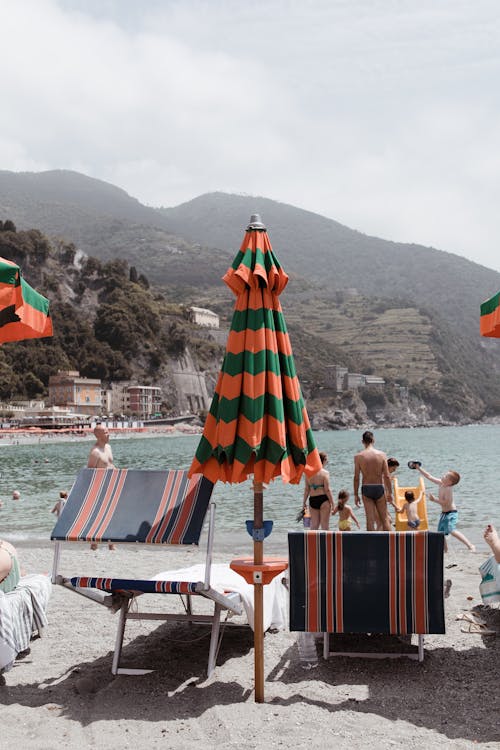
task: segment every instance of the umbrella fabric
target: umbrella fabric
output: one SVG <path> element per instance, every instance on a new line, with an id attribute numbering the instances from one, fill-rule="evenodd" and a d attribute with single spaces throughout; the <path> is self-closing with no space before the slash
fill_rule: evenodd
<path id="1" fill-rule="evenodd" d="M 27 339 L 48 337 L 53 335 L 52 324 L 49 312 L 49 301 L 43 296 L 34 290 L 23 278 L 19 267 L 10 261 L 0 258 L 0 343 Z"/>
<path id="2" fill-rule="evenodd" d="M 500 291 L 491 298 L 481 304 L 480 313 L 481 313 L 480 322 L 480 332 L 482 336 L 489 337 L 495 337 L 500 338 Z"/>
<path id="3" fill-rule="evenodd" d="M 279 295 L 287 284 L 288 278 L 274 254 L 266 231 L 247 231 L 239 253 L 223 279 L 236 296 L 235 308 L 223 363 L 204 431 L 189 473 L 202 473 L 214 483 L 218 480 L 233 483 L 243 482 L 252 474 L 255 482 L 267 482 L 280 475 L 285 482 L 298 483 L 303 473 L 312 474 L 320 470 L 322 466 L 315 444 L 296 373 L 292 351 L 279 299 Z"/>

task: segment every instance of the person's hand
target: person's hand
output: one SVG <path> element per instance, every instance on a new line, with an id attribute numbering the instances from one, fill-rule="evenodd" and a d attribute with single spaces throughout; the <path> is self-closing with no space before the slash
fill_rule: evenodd
<path id="1" fill-rule="evenodd" d="M 356 494 L 355 497 L 355 504 L 357 507 L 361 506 L 361 502 L 358 494 Z"/>

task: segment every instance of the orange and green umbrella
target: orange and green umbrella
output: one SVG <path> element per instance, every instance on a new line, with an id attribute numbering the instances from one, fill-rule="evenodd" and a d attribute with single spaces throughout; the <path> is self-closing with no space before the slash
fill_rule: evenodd
<path id="1" fill-rule="evenodd" d="M 49 312 L 49 301 L 30 286 L 22 276 L 19 266 L 8 260 L 0 258 L 0 343 L 19 341 L 27 339 L 48 337 L 53 335 L 52 324 Z"/>
<path id="2" fill-rule="evenodd" d="M 492 297 L 481 304 L 480 311 L 480 332 L 482 336 L 500 338 L 500 291 Z"/>
<path id="3" fill-rule="evenodd" d="M 224 359 L 203 433 L 190 469 L 190 474 L 201 473 L 213 482 L 241 483 L 252 476 L 254 485 L 254 517 L 253 521 L 254 565 L 263 564 L 263 485 L 279 476 L 286 482 L 299 483 L 304 472 L 310 477 L 322 468 L 299 385 L 289 338 L 279 298 L 288 281 L 288 277 L 273 252 L 267 232 L 258 215 L 253 215 L 239 252 L 223 279 L 237 297 Z M 255 591 L 255 617 L 256 701 L 263 701 L 263 663 L 258 666 L 263 640 L 261 602 L 263 586 L 254 579 Z"/>

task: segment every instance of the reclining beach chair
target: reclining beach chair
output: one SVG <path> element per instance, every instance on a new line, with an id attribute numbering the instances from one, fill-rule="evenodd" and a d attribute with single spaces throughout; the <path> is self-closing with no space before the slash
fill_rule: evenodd
<path id="1" fill-rule="evenodd" d="M 121 651 L 127 619 L 164 620 L 211 623 L 211 635 L 208 663 L 208 677 L 214 671 L 217 652 L 222 611 L 241 615 L 240 597 L 237 593 L 223 594 L 212 588 L 210 579 L 215 513 L 215 503 L 210 501 L 213 484 L 199 474 L 188 480 L 187 472 L 178 470 L 153 471 L 118 469 L 82 469 L 79 474 L 50 538 L 56 542 L 52 577 L 54 582 L 108 607 L 120 609 L 112 668 L 112 674 L 143 674 L 151 670 L 120 668 Z M 207 550 L 203 580 L 196 581 L 117 578 L 106 578 L 81 575 L 68 578 L 58 574 L 62 545 L 66 542 L 112 542 L 118 544 L 144 544 L 163 549 L 175 545 L 198 545 L 203 523 L 210 504 Z M 130 611 L 131 605 L 142 594 L 177 595 L 183 597 L 184 612 L 156 613 Z M 202 597 L 213 602 L 213 614 L 194 614 L 192 610 L 192 597 Z"/>
<path id="2" fill-rule="evenodd" d="M 397 479 L 395 476 L 393 480 L 394 492 L 394 502 L 397 507 L 402 507 L 406 501 L 405 498 L 405 492 L 409 490 L 413 491 L 416 499 L 421 493 L 421 498 L 417 506 L 418 515 L 421 523 L 417 531 L 428 531 L 429 529 L 427 510 L 425 486 L 424 480 L 420 476 L 418 486 L 408 487 L 400 487 Z M 395 526 L 397 531 L 408 531 L 406 513 L 395 513 Z"/>
<path id="3" fill-rule="evenodd" d="M 289 532 L 290 631 L 324 633 L 323 655 L 325 659 L 332 655 L 384 657 L 407 656 L 423 661 L 423 634 L 445 632 L 443 581 L 443 535 L 432 532 L 418 532 L 398 533 L 390 532 L 348 533 L 324 531 Z M 337 651 L 329 652 L 329 634 L 369 634 L 405 635 L 418 634 L 418 654 L 402 651 L 385 653 Z"/>

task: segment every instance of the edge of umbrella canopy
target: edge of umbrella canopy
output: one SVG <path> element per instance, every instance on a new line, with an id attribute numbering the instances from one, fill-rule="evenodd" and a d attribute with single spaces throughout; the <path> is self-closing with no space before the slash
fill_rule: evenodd
<path id="1" fill-rule="evenodd" d="M 18 341 L 27 339 L 48 337 L 54 335 L 49 310 L 49 300 L 30 286 L 21 275 L 20 266 L 4 258 L 0 258 L 0 343 Z"/>
<path id="2" fill-rule="evenodd" d="M 492 297 L 481 304 L 480 309 L 480 334 L 485 337 L 495 337 L 500 338 L 500 291 Z"/>
<path id="3" fill-rule="evenodd" d="M 299 483 L 304 472 L 309 475 L 317 473 L 322 466 L 300 389 L 285 321 L 278 296 L 289 281 L 273 251 L 266 230 L 254 229 L 246 232 L 239 251 L 223 279 L 237 297 L 224 359 L 203 433 L 188 473 L 202 473 L 213 482 L 241 483 L 252 476 L 256 482 L 268 482 L 279 476 L 287 483 Z"/>

